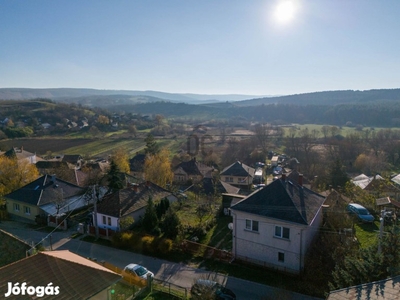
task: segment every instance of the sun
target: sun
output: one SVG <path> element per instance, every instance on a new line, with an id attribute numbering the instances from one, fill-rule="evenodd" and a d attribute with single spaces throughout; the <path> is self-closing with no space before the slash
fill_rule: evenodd
<path id="1" fill-rule="evenodd" d="M 275 17 L 278 22 L 282 23 L 286 23 L 292 20 L 294 16 L 296 10 L 296 6 L 293 0 L 283 0 L 278 3 L 278 4 L 275 10 Z"/>

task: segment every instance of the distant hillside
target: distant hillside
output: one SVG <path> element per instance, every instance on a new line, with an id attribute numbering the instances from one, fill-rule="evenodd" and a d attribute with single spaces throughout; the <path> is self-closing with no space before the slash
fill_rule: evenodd
<path id="1" fill-rule="evenodd" d="M 95 99 L 94 96 L 110 96 L 114 97 L 127 96 L 138 96 L 142 97 L 141 101 L 146 101 L 153 102 L 155 98 L 156 98 L 173 102 L 182 102 L 194 104 L 215 102 L 222 101 L 235 101 L 255 98 L 260 96 L 248 95 L 213 95 L 191 94 L 168 93 L 155 91 L 143 91 L 121 90 L 103 90 L 91 89 L 69 88 L 36 89 L 25 88 L 0 88 L 0 100 L 21 100 L 43 98 L 50 99 L 56 101 L 61 100 L 65 102 L 73 102 L 78 103 L 84 99 L 88 100 L 90 98 Z M 126 100 L 129 98 L 123 98 Z"/>
<path id="2" fill-rule="evenodd" d="M 274 97 L 261 98 L 241 101 L 236 101 L 234 104 L 238 106 L 255 106 L 265 104 L 285 104 L 308 105 L 334 105 L 350 103 L 363 103 L 379 101 L 395 101 L 400 100 L 400 89 L 376 89 L 378 90 L 355 91 L 351 90 L 337 91 L 329 91 L 308 93 Z"/>

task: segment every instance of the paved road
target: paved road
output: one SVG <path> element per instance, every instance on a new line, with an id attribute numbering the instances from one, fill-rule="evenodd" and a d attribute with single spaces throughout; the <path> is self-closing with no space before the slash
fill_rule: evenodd
<path id="1" fill-rule="evenodd" d="M 49 233 L 31 229 L 10 221 L 4 221 L 0 224 L 0 228 L 32 244 L 42 243 L 46 248 L 56 250 L 68 250 L 84 257 L 97 259 L 97 261 L 106 261 L 120 268 L 131 262 L 142 264 L 155 273 L 155 278 L 170 282 L 189 289 L 193 283 L 198 278 L 211 278 L 224 284 L 235 292 L 238 300 L 244 299 L 265 300 L 317 300 L 317 298 L 291 292 L 265 285 L 252 282 L 221 274 L 217 274 L 201 269 L 192 268 L 184 264 L 176 263 L 139 254 L 86 242 L 76 239 L 71 239 L 70 236 L 75 231 L 59 232 L 55 232 L 51 234 L 51 244 Z"/>

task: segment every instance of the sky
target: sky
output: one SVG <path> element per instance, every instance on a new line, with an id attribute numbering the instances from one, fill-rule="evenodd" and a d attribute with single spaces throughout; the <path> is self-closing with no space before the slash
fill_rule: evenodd
<path id="1" fill-rule="evenodd" d="M 0 0 L 0 88 L 89 88 L 109 90 L 149 90 L 174 93 L 268 95 L 286 95 L 320 91 L 400 88 L 400 1 L 394 0 L 153 0 Z"/>

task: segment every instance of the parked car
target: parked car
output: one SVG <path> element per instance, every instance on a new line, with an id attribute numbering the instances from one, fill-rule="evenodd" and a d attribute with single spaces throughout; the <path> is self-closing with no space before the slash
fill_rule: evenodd
<path id="1" fill-rule="evenodd" d="M 151 272 L 144 267 L 140 265 L 136 264 L 130 264 L 125 267 L 123 272 L 134 277 L 142 278 L 143 279 L 147 279 L 149 275 L 152 279 L 154 276 L 153 272 Z"/>
<path id="2" fill-rule="evenodd" d="M 224 287 L 220 284 L 214 281 L 202 279 L 198 279 L 191 289 L 191 293 L 192 299 L 211 299 L 211 298 L 219 300 L 236 300 L 236 295 L 229 289 Z"/>
<path id="3" fill-rule="evenodd" d="M 349 205 L 348 203 L 347 210 L 348 212 L 355 215 L 359 221 L 367 223 L 370 223 L 374 222 L 374 218 L 365 207 L 359 204 L 354 203 L 350 203 Z"/>

